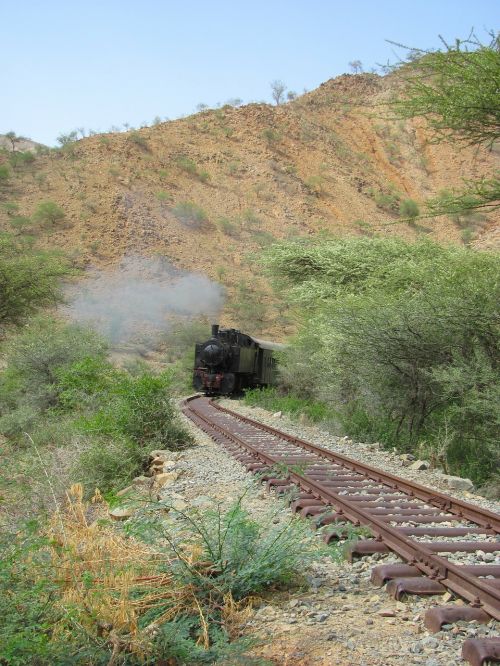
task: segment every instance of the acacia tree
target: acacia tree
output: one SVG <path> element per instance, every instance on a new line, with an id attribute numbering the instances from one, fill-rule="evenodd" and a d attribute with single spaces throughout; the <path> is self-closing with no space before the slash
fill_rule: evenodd
<path id="1" fill-rule="evenodd" d="M 272 97 L 276 104 L 276 105 L 280 105 L 284 100 L 284 94 L 287 88 L 287 86 L 280 80 L 275 80 L 270 83 L 272 93 Z"/>
<path id="2" fill-rule="evenodd" d="M 361 61 L 359 60 L 354 60 L 349 62 L 349 66 L 351 70 L 354 74 L 358 74 L 363 73 L 363 65 Z"/>
<path id="3" fill-rule="evenodd" d="M 466 40 L 458 40 L 451 47 L 443 41 L 444 49 L 435 52 L 411 49 L 409 62 L 400 63 L 399 71 L 404 85 L 404 95 L 393 101 L 392 107 L 401 118 L 425 117 L 433 133 L 433 141 L 459 141 L 467 145 L 491 148 L 500 137 L 500 33 L 491 33 L 491 40 L 486 46 L 473 34 Z M 478 208 L 491 209 L 500 207 L 500 178 L 498 173 L 467 183 L 467 190 L 447 198 L 428 202 L 431 214 L 438 214 Z"/>

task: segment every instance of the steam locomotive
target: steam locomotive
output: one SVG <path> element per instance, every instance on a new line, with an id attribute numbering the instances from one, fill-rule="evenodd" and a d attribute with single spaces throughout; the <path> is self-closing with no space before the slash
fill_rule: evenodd
<path id="1" fill-rule="evenodd" d="M 260 340 L 243 333 L 236 329 L 220 329 L 218 324 L 213 324 L 210 339 L 202 343 L 197 343 L 195 347 L 195 359 L 193 379 L 193 386 L 196 391 L 203 391 L 207 395 L 227 395 L 240 392 L 244 388 L 276 384 L 276 359 L 272 352 L 284 349 L 284 345 Z"/>

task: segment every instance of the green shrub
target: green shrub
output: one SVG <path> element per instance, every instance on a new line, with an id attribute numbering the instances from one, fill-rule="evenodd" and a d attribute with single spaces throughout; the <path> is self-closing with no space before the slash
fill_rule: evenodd
<path id="1" fill-rule="evenodd" d="M 188 174 L 196 177 L 203 182 L 207 182 L 210 178 L 210 174 L 205 170 L 200 170 L 194 161 L 186 156 L 180 155 L 175 161 L 178 168 Z"/>
<path id="2" fill-rule="evenodd" d="M 7 165 L 3 164 L 0 164 L 0 185 L 5 184 L 8 182 L 11 176 L 10 171 Z"/>
<path id="3" fill-rule="evenodd" d="M 131 144 L 140 148 L 144 150 L 149 150 L 147 139 L 142 135 L 138 132 L 134 131 L 127 135 L 127 141 Z"/>
<path id="4" fill-rule="evenodd" d="M 65 397 L 61 395 L 65 387 L 61 386 L 58 377 L 74 363 L 89 358 L 96 360 L 104 357 L 105 345 L 94 332 L 74 325 L 67 326 L 49 319 L 34 319 L 27 328 L 7 345 L 6 354 L 7 367 L 0 377 L 0 408 L 1 422 L 5 424 L 6 416 L 12 424 L 13 413 L 30 414 L 31 410 L 40 414 L 52 408 L 65 406 Z M 12 426 L 6 434 L 12 434 Z"/>
<path id="5" fill-rule="evenodd" d="M 226 217 L 219 217 L 216 222 L 217 227 L 226 235 L 229 236 L 234 237 L 238 236 L 239 231 L 238 226 L 235 222 Z"/>
<path id="6" fill-rule="evenodd" d="M 52 252 L 45 252 L 32 249 L 24 239 L 15 238 L 8 234 L 0 234 L 0 338 L 2 334 L 2 328 L 10 324 L 18 324 L 28 315 L 32 314 L 39 308 L 57 303 L 61 298 L 59 279 L 70 272 L 68 262 L 64 257 Z"/>
<path id="7" fill-rule="evenodd" d="M 18 212 L 19 208 L 19 204 L 18 204 L 14 202 L 4 202 L 0 204 L 0 208 L 6 213 L 6 215 L 10 217 L 15 215 Z"/>
<path id="8" fill-rule="evenodd" d="M 65 214 L 62 208 L 60 208 L 54 201 L 47 201 L 39 204 L 35 210 L 33 217 L 36 222 L 46 226 L 54 226 L 62 222 L 65 218 Z"/>
<path id="9" fill-rule="evenodd" d="M 262 133 L 263 138 L 265 139 L 269 146 L 275 146 L 281 139 L 281 135 L 278 131 L 271 128 L 266 128 Z"/>
<path id="10" fill-rule="evenodd" d="M 270 411 L 281 411 L 290 414 L 292 418 L 297 418 L 303 414 L 312 422 L 323 422 L 333 417 L 333 411 L 324 403 L 301 397 L 289 393 L 285 395 L 280 395 L 277 389 L 273 387 L 268 387 L 261 389 L 250 389 L 245 392 L 245 403 L 252 406 L 259 406 Z"/>
<path id="11" fill-rule="evenodd" d="M 325 403 L 335 409 L 348 432 L 419 453 L 423 451 L 451 473 L 467 475 L 478 483 L 485 483 L 500 463 L 500 450 L 495 433 L 500 425 L 496 407 L 499 401 L 497 360 L 500 344 L 497 307 L 500 264 L 496 254 L 435 245 L 427 240 L 409 244 L 397 239 L 357 238 L 313 243 L 304 241 L 273 246 L 267 252 L 268 266 L 277 279 L 277 285 L 308 318 L 299 337 L 287 354 L 281 376 L 285 388 L 301 397 Z"/>
<path id="12" fill-rule="evenodd" d="M 208 217 L 204 209 L 192 202 L 181 202 L 172 209 L 173 213 L 178 220 L 186 224 L 195 228 L 200 228 L 208 222 Z"/>
<path id="13" fill-rule="evenodd" d="M 414 200 L 410 199 L 405 199 L 400 202 L 399 211 L 400 215 L 405 218 L 409 218 L 412 219 L 418 217 L 420 213 L 419 206 Z"/>
<path id="14" fill-rule="evenodd" d="M 171 193 L 164 191 L 160 191 L 156 193 L 156 198 L 161 202 L 167 201 L 171 201 L 173 197 Z"/>

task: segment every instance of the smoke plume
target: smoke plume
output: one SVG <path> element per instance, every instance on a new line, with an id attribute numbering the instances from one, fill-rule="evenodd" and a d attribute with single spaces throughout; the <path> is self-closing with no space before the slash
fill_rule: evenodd
<path id="1" fill-rule="evenodd" d="M 88 271 L 86 279 L 67 288 L 65 314 L 75 321 L 91 325 L 111 341 L 114 346 L 135 343 L 152 347 L 160 334 L 168 332 L 174 323 L 202 316 L 216 318 L 223 304 L 224 298 L 223 287 L 202 274 L 178 270 L 163 258 L 154 259 L 138 257 L 128 257 L 117 268 L 107 271 L 95 269 Z"/>

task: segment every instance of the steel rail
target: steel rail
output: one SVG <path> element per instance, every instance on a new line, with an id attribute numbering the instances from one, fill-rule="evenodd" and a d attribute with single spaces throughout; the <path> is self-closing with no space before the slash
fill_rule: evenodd
<path id="1" fill-rule="evenodd" d="M 388 547 L 421 571 L 426 575 L 467 599 L 475 606 L 480 606 L 495 619 L 500 620 L 500 590 L 488 585 L 485 581 L 467 573 L 461 567 L 436 554 L 421 542 L 411 540 L 396 528 L 365 510 L 345 497 L 334 492 L 322 483 L 290 470 L 288 474 L 291 481 L 326 504 L 331 504 L 338 508 L 343 516 L 352 522 L 368 527 L 378 541 L 383 541 Z M 431 498 L 440 500 L 439 508 L 497 531 L 500 523 L 500 517 L 491 512 L 483 510 L 440 493 L 435 493 L 418 484 L 414 484 L 341 455 L 335 454 L 297 438 L 289 435 L 224 408 L 210 401 L 209 405 L 255 427 L 273 434 L 276 438 L 284 439 L 323 458 L 349 466 L 359 467 L 369 473 L 371 478 L 392 488 L 401 489 L 407 486 L 410 490 L 409 494 L 430 503 Z M 193 396 L 185 402 L 185 412 L 191 412 L 211 429 L 219 433 L 242 449 L 247 451 L 266 464 L 272 466 L 280 462 L 279 458 L 263 452 L 247 442 L 230 430 L 211 420 L 191 404 L 198 396 Z"/>
<path id="2" fill-rule="evenodd" d="M 362 474 L 368 478 L 388 486 L 392 489 L 401 489 L 406 495 L 420 499 L 444 511 L 448 511 L 462 518 L 470 520 L 488 529 L 492 529 L 500 534 L 500 515 L 428 488 L 415 482 L 409 481 L 338 453 L 333 452 L 254 420 L 224 407 L 211 400 L 210 403 L 213 407 L 255 427 L 286 440 L 316 454 L 321 457 L 330 461 L 341 464 L 342 466 Z"/>

